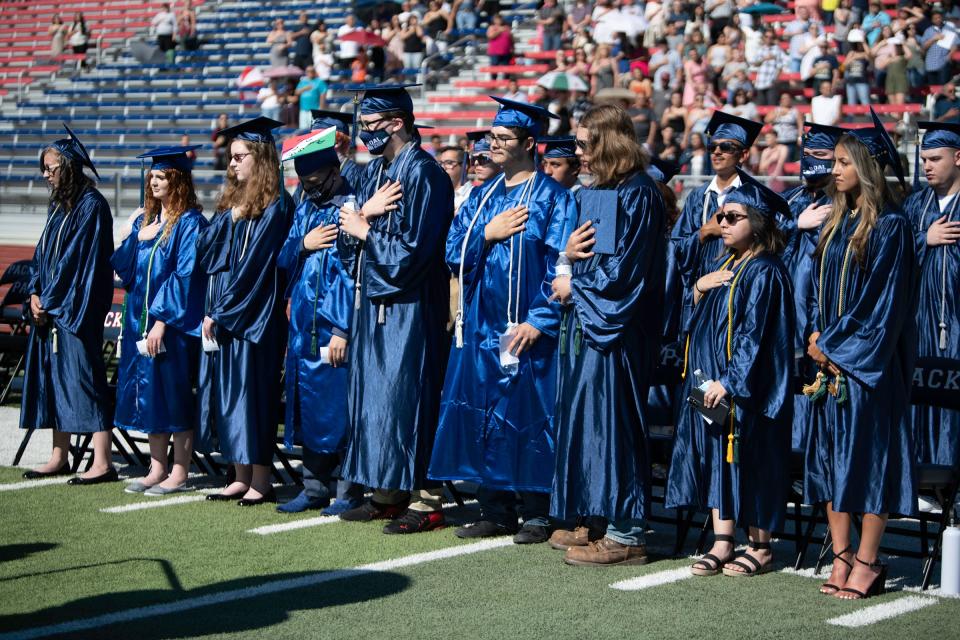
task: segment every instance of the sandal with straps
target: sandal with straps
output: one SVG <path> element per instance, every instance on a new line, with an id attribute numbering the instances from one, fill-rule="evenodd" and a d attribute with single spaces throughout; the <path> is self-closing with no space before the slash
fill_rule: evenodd
<path id="1" fill-rule="evenodd" d="M 725 559 L 721 559 L 710 553 L 705 554 L 691 566 L 691 571 L 693 575 L 707 577 L 719 574 L 722 566 L 734 558 L 734 553 L 733 552 Z M 736 541 L 733 535 L 715 534 L 714 539 L 715 542 L 728 542 L 732 544 Z M 699 567 L 702 563 L 703 567 Z"/>
<path id="2" fill-rule="evenodd" d="M 844 558 L 842 555 L 852 550 L 852 545 L 848 545 L 846 548 L 839 552 L 833 552 L 831 548 L 834 562 L 838 560 L 847 565 L 852 572 L 853 564 Z M 820 586 L 820 593 L 827 595 L 833 595 L 839 591 L 842 588 L 827 581 Z"/>
<path id="3" fill-rule="evenodd" d="M 734 577 L 752 577 L 764 574 L 772 571 L 773 565 L 772 559 L 763 565 L 755 558 L 747 553 L 744 553 L 739 555 L 734 559 L 726 563 L 739 567 L 743 570 L 730 569 L 724 566 L 722 570 L 724 575 Z M 770 550 L 771 546 L 769 542 L 761 542 L 751 541 L 748 546 L 752 549 L 757 550 Z M 743 560 L 749 561 L 750 565 L 743 562 Z"/>
<path id="4" fill-rule="evenodd" d="M 871 563 L 862 561 L 859 557 L 855 556 L 856 562 L 867 566 L 872 570 L 879 569 L 878 573 L 874 575 L 873 581 L 865 592 L 850 588 L 842 588 L 837 591 L 833 595 L 839 599 L 850 600 L 860 600 L 875 596 L 886 594 L 887 565 L 877 560 Z M 841 593 L 847 593 L 854 594 L 855 597 L 843 597 L 837 594 Z"/>

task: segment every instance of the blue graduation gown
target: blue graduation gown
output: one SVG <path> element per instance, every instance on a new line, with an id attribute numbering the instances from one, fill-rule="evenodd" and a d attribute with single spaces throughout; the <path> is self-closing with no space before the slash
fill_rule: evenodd
<path id="1" fill-rule="evenodd" d="M 127 293 L 122 328 L 122 349 L 119 363 L 117 401 L 114 422 L 117 427 L 149 433 L 168 433 L 192 430 L 195 425 L 194 385 L 196 378 L 206 279 L 201 275 L 195 278 L 197 238 L 209 224 L 198 209 L 185 211 L 172 228 L 168 239 L 158 246 L 162 231 L 149 241 L 137 241 L 143 218 L 136 219 L 131 233 L 114 253 L 111 262 Z M 143 338 L 144 328 L 142 324 L 149 267 L 148 331 L 158 319 L 166 324 L 163 341 L 166 352 L 152 358 L 139 354 L 135 344 Z"/>
<path id="2" fill-rule="evenodd" d="M 665 283 L 663 305 L 663 317 L 661 351 L 666 350 L 670 355 L 671 360 L 675 357 L 683 358 L 683 345 L 680 340 L 680 324 L 684 299 L 683 281 L 676 258 L 676 253 L 672 240 L 668 240 L 666 252 Z M 649 388 L 647 404 L 648 411 L 647 416 L 650 425 L 673 425 L 679 385 L 671 382 L 667 384 L 655 384 Z"/>
<path id="3" fill-rule="evenodd" d="M 880 215 L 869 239 L 865 266 L 861 266 L 851 257 L 845 288 L 844 315 L 837 317 L 840 277 L 846 247 L 858 222 L 847 212 L 825 255 L 823 307 L 818 304 L 820 261 L 817 257 L 811 275 L 812 283 L 807 307 L 810 326 L 822 331 L 817 344 L 824 354 L 846 374 L 849 400 L 841 406 L 829 393 L 813 406 L 806 447 L 805 494 L 812 503 L 832 501 L 835 511 L 858 513 L 887 513 L 912 514 L 916 508 L 916 486 L 909 400 L 916 344 L 914 291 L 917 269 L 910 223 L 901 211 L 889 209 Z"/>
<path id="4" fill-rule="evenodd" d="M 278 258 L 278 266 L 285 271 L 290 284 L 290 324 L 285 371 L 286 400 L 285 431 L 285 445 L 290 448 L 298 441 L 313 452 L 332 453 L 342 451 L 346 443 L 348 370 L 346 366 L 333 367 L 321 362 L 320 349 L 327 346 L 334 333 L 347 338 L 353 307 L 353 281 L 339 257 L 337 246 L 317 251 L 308 251 L 303 246 L 303 238 L 315 227 L 338 223 L 339 209 L 351 189 L 345 182 L 343 189 L 328 202 L 319 207 L 308 197 L 297 206 L 293 224 Z"/>
<path id="5" fill-rule="evenodd" d="M 101 193 L 92 187 L 83 191 L 70 213 L 55 208 L 49 212 L 47 222 L 33 257 L 30 291 L 38 296 L 49 317 L 46 326 L 31 326 L 27 348 L 20 420 L 20 428 L 52 428 L 69 433 L 90 433 L 110 429 L 112 408 L 102 351 L 104 319 L 112 304 L 113 288 L 110 258 L 113 248 L 111 210 Z M 54 333 L 56 327 L 56 354 L 53 347 Z"/>
<path id="6" fill-rule="evenodd" d="M 740 434 L 738 463 L 726 463 L 729 423 L 710 426 L 690 403 L 684 401 L 679 410 L 665 503 L 667 508 L 694 507 L 718 509 L 722 520 L 735 520 L 739 527 L 753 526 L 769 530 L 781 528 L 786 507 L 793 406 L 791 381 L 793 362 L 794 311 L 789 272 L 777 256 L 762 253 L 736 267 L 739 275 L 733 294 L 733 329 L 730 360 L 727 356 L 728 306 L 731 288 L 721 287 L 709 290 L 695 307 L 690 327 L 687 369 L 682 396 L 685 400 L 698 382 L 692 372 L 701 369 L 705 379 L 717 380 L 724 386 L 735 409 Z"/>
<path id="7" fill-rule="evenodd" d="M 718 256 L 724 253 L 722 239 L 717 236 L 711 237 L 701 244 L 699 236 L 700 229 L 717 210 L 706 211 L 705 206 L 708 196 L 707 190 L 711 183 L 707 182 L 688 193 L 681 212 L 672 229 L 670 248 L 673 253 L 672 259 L 679 274 L 682 287 L 680 326 L 687 326 L 693 308 L 691 291 L 693 284 L 702 274 L 710 271 L 709 266 L 705 272 L 703 264 L 712 265 Z"/>
<path id="8" fill-rule="evenodd" d="M 933 247 L 926 245 L 926 234 L 931 224 L 946 213 L 949 221 L 960 221 L 960 198 L 956 197 L 948 203 L 945 211 L 940 211 L 939 202 L 932 188 L 928 187 L 911 195 L 905 203 L 904 208 L 914 227 L 916 247 L 920 268 L 919 301 L 917 312 L 918 356 L 960 360 L 960 293 L 957 288 L 960 283 L 960 247 L 956 244 Z M 916 404 L 912 409 L 913 427 L 916 438 L 916 452 L 918 462 L 954 465 L 960 461 L 960 411 Z M 946 343 L 944 349 L 940 349 L 941 313 L 946 325 Z"/>
<path id="9" fill-rule="evenodd" d="M 284 294 L 286 287 L 284 272 L 277 269 L 276 260 L 287 234 L 293 209 L 291 197 L 283 191 L 284 206 L 277 197 L 257 219 L 233 221 L 231 209 L 217 214 L 198 242 L 198 260 L 208 276 L 206 314 L 216 323 L 216 336 L 221 350 L 200 355 L 197 448 L 206 452 L 217 450 L 231 463 L 269 465 L 272 460 L 279 420 L 280 375 L 287 330 Z"/>
<path id="10" fill-rule="evenodd" d="M 553 414 L 556 395 L 556 352 L 560 307 L 549 302 L 557 257 L 565 244 L 567 227 L 577 220 L 574 197 L 553 179 L 537 172 L 528 199 L 521 200 L 522 184 L 507 193 L 502 180 L 496 179 L 474 190 L 455 217 L 446 242 L 446 262 L 456 278 L 462 261 L 464 269 L 464 347 L 451 349 L 441 402 L 440 419 L 429 472 L 433 480 L 469 480 L 493 489 L 549 493 L 553 478 L 554 446 Z M 521 356 L 517 371 L 509 375 L 500 367 L 499 338 L 507 329 L 508 299 L 516 306 L 519 298 L 517 324 L 527 322 L 543 333 L 530 350 Z M 522 236 L 488 246 L 484 238 L 484 227 L 496 214 L 525 203 L 530 213 Z M 465 253 L 461 255 L 467 229 L 476 214 L 477 218 L 468 239 Z M 491 189 L 492 193 L 478 214 L 478 206 Z M 512 262 L 513 280 L 508 279 Z M 515 288 L 509 293 L 508 282 Z"/>
<path id="11" fill-rule="evenodd" d="M 451 182 L 437 162 L 414 142 L 404 147 L 386 168 L 382 156 L 368 163 L 358 201 L 363 204 L 386 179 L 401 181 L 403 195 L 396 210 L 373 220 L 366 241 L 358 248 L 345 233 L 340 236 L 340 254 L 360 286 L 360 308 L 354 310 L 349 352 L 348 401 L 348 442 L 344 462 L 344 476 L 354 482 L 375 488 L 406 490 L 421 488 L 425 482 L 438 418 L 440 396 L 449 346 L 449 335 L 445 329 L 449 313 L 449 272 L 444 261 L 444 242 L 453 214 L 453 191 Z M 381 302 L 384 306 L 384 323 L 377 322 Z"/>
<path id="12" fill-rule="evenodd" d="M 645 409 L 649 377 L 658 358 L 662 321 L 661 313 L 665 285 L 666 245 L 665 212 L 661 195 L 651 179 L 641 171 L 618 184 L 617 241 L 615 253 L 575 262 L 571 279 L 572 305 L 565 310 L 561 323 L 559 366 L 556 412 L 557 452 L 550 511 L 557 518 L 571 519 L 584 513 L 615 519 L 644 519 L 649 512 L 650 467 Z"/>

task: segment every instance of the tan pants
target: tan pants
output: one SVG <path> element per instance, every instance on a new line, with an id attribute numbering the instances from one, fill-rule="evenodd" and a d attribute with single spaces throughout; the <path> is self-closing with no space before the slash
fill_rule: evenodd
<path id="1" fill-rule="evenodd" d="M 396 490 L 378 489 L 373 492 L 372 500 L 380 504 L 393 505 L 401 503 L 409 499 L 410 501 L 409 508 L 414 511 L 429 512 L 436 512 L 441 511 L 443 488 L 437 488 L 428 490 L 415 490 L 411 492 Z"/>

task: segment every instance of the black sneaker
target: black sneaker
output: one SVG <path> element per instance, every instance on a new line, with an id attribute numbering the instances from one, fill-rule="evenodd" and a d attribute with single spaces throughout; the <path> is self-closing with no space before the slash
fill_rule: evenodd
<path id="1" fill-rule="evenodd" d="M 362 504 L 356 508 L 345 511 L 339 515 L 340 519 L 345 521 L 364 522 L 380 519 L 394 519 L 401 515 L 401 514 L 406 507 L 406 503 L 391 505 L 384 505 L 371 500 Z"/>
<path id="2" fill-rule="evenodd" d="M 404 534 L 425 532 L 442 528 L 446 526 L 444 517 L 442 512 L 438 511 L 432 512 L 426 512 L 407 509 L 402 515 L 384 526 L 383 531 L 384 534 Z"/>
<path id="3" fill-rule="evenodd" d="M 454 534 L 460 538 L 475 538 L 492 537 L 510 535 L 516 533 L 516 528 L 512 529 L 506 526 L 491 521 L 481 520 L 471 524 L 455 529 Z"/>
<path id="4" fill-rule="evenodd" d="M 513 538 L 514 544 L 536 544 L 546 542 L 550 537 L 550 530 L 547 526 L 525 524 Z"/>

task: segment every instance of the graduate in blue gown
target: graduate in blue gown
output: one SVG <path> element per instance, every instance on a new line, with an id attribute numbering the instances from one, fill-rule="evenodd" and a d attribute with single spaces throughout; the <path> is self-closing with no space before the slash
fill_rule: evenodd
<path id="1" fill-rule="evenodd" d="M 351 142 L 351 127 L 354 115 L 350 112 L 345 112 L 326 110 L 310 110 L 313 120 L 310 128 L 312 132 L 322 131 L 332 126 L 337 130 L 335 150 L 339 160 L 340 175 L 347 183 L 354 193 L 358 192 L 363 169 L 352 157 Z M 302 185 L 298 184 L 294 194 L 294 201 L 298 204 L 304 200 L 304 194 Z"/>
<path id="2" fill-rule="evenodd" d="M 903 208 L 913 224 L 920 270 L 919 301 L 917 312 L 918 357 L 960 360 L 960 248 L 957 243 L 960 238 L 960 156 L 960 125 L 935 122 L 919 122 L 918 126 L 926 130 L 920 152 L 928 187 L 911 194 Z M 915 405 L 912 412 L 918 462 L 951 465 L 960 463 L 960 411 L 940 407 Z"/>
<path id="3" fill-rule="evenodd" d="M 772 568 L 771 531 L 782 527 L 786 506 L 793 405 L 791 380 L 793 364 L 794 306 L 789 272 L 778 256 L 787 240 L 776 224 L 776 215 L 789 216 L 787 201 L 741 171 L 741 186 L 728 195 L 719 215 L 725 257 L 716 271 L 701 276 L 693 286 L 694 311 L 686 332 L 685 378 L 681 397 L 690 398 L 695 388 L 704 391 L 704 405 L 711 409 L 724 400 L 731 410 L 709 424 L 695 406 L 686 400 L 680 405 L 665 501 L 666 508 L 694 507 L 711 509 L 715 542 L 710 551 L 692 566 L 693 574 L 746 576 L 768 572 Z M 734 530 L 738 526 L 749 530 L 749 550 L 734 558 Z"/>
<path id="4" fill-rule="evenodd" d="M 480 520 L 454 531 L 459 538 L 472 538 L 516 533 L 514 541 L 520 544 L 544 542 L 549 538 L 549 493 L 553 476 L 555 431 L 553 423 L 559 307 L 549 301 L 556 260 L 577 213 L 570 191 L 537 169 L 534 159 L 541 123 L 551 114 L 541 107 L 495 98 L 501 105 L 489 135 L 493 160 L 503 168 L 503 175 L 473 191 L 456 215 L 446 241 L 446 263 L 458 279 L 460 295 L 455 322 L 455 348 L 451 350 L 441 404 L 440 421 L 428 475 L 435 480 L 464 480 L 479 483 Z M 523 519 L 523 528 L 517 532 L 518 508 Z"/>
<path id="5" fill-rule="evenodd" d="M 279 160 L 271 130 L 282 124 L 262 116 L 223 131 L 231 139 L 231 158 L 223 191 L 210 227 L 200 236 L 197 253 L 200 265 L 209 278 L 202 332 L 204 344 L 200 363 L 198 448 L 204 451 L 218 450 L 235 467 L 237 479 L 219 493 L 207 495 L 207 500 L 238 500 L 239 506 L 250 506 L 277 499 L 269 479 L 279 420 L 280 374 L 286 338 L 287 323 L 284 294 L 287 286 L 284 274 L 275 264 L 289 229 L 294 206 L 278 175 Z"/>
<path id="6" fill-rule="evenodd" d="M 19 427 L 28 429 L 53 428 L 53 451 L 48 463 L 23 475 L 28 479 L 69 473 L 67 455 L 70 433 L 93 434 L 94 462 L 85 474 L 70 480 L 71 484 L 93 484 L 118 480 L 110 455 L 112 417 L 102 350 L 104 319 L 111 306 L 113 293 L 112 272 L 109 261 L 113 249 L 111 212 L 108 203 L 83 171 L 85 166 L 99 177 L 83 145 L 65 124 L 69 136 L 56 141 L 40 153 L 40 170 L 52 189 L 47 221 L 35 251 L 31 267 L 30 306 L 33 323 L 28 340 Z"/>
<path id="7" fill-rule="evenodd" d="M 346 442 L 347 410 L 347 370 L 346 363 L 350 321 L 353 310 L 353 281 L 338 255 L 336 244 L 339 210 L 354 191 L 339 172 L 340 162 L 335 149 L 336 129 L 331 128 L 286 141 L 294 147 L 281 158 L 292 161 L 306 195 L 297 207 L 292 226 L 278 258 L 278 266 L 285 271 L 289 282 L 290 324 L 285 371 L 286 409 L 284 436 L 287 448 L 302 443 L 304 489 L 297 497 L 276 509 L 284 514 L 326 508 L 332 499 L 327 485 L 334 480 Z M 362 487 L 354 487 L 350 508 L 357 506 L 362 495 Z"/>
<path id="8" fill-rule="evenodd" d="M 558 136 L 554 137 L 544 137 L 539 140 L 544 143 L 544 150 L 541 159 L 541 167 L 544 173 L 555 180 L 572 193 L 576 193 L 582 186 L 579 179 L 581 167 L 580 162 L 576 155 L 575 137 L 570 136 Z"/>
<path id="9" fill-rule="evenodd" d="M 187 490 L 186 482 L 192 456 L 195 409 L 194 386 L 196 382 L 206 279 L 196 270 L 196 248 L 198 237 L 208 225 L 194 191 L 188 152 L 200 146 L 157 148 L 142 154 L 139 158 L 152 158 L 144 206 L 137 212 L 131 231 L 110 260 L 126 292 L 121 333 L 117 396 L 114 424 L 122 429 L 148 433 L 151 461 L 148 476 L 126 486 L 126 492 L 157 496 Z M 171 434 L 174 442 L 174 464 L 168 475 L 168 451 Z"/>
<path id="10" fill-rule="evenodd" d="M 603 104 L 587 111 L 576 132 L 579 156 L 596 182 L 577 194 L 581 210 L 588 192 L 601 189 L 615 192 L 616 210 L 582 210 L 587 221 L 572 233 L 564 251 L 572 264 L 572 275 L 554 279 L 554 296 L 565 305 L 560 331 L 556 413 L 557 453 L 551 500 L 551 515 L 570 520 L 580 515 L 602 516 L 610 520 L 605 537 L 583 546 L 570 546 L 563 561 L 579 565 L 644 564 L 647 560 L 644 542 L 644 522 L 649 513 L 650 474 L 645 406 L 650 376 L 659 356 L 666 245 L 666 227 L 662 197 L 653 180 L 646 173 L 646 156 L 636 141 L 630 117 L 620 108 Z M 615 224 L 612 253 L 594 255 L 592 218 Z"/>
<path id="11" fill-rule="evenodd" d="M 916 485 L 909 399 L 916 346 L 915 323 L 915 290 L 918 274 L 911 223 L 897 205 L 883 174 L 884 166 L 892 166 L 903 184 L 902 170 L 896 150 L 874 113 L 874 127 L 843 134 L 836 148 L 833 172 L 835 189 L 832 211 L 821 232 L 811 275 L 812 284 L 807 309 L 808 353 L 821 370 L 804 390 L 814 405 L 807 439 L 804 494 L 811 503 L 826 502 L 835 558 L 829 582 L 821 586 L 821 592 L 846 599 L 857 599 L 883 592 L 885 568 L 876 558 L 888 513 L 911 514 L 916 508 Z M 850 546 L 851 513 L 863 514 L 859 548 L 854 552 Z"/>
<path id="12" fill-rule="evenodd" d="M 816 246 L 820 228 L 830 210 L 830 198 L 827 192 L 832 183 L 832 168 L 834 151 L 837 141 L 844 132 L 841 128 L 807 123 L 808 130 L 804 135 L 800 166 L 802 183 L 782 194 L 790 208 L 790 222 L 782 228 L 788 235 L 787 245 L 783 252 L 783 260 L 791 274 L 793 284 L 796 314 L 795 357 L 796 372 L 803 378 L 809 377 L 811 363 L 805 356 L 807 343 L 806 326 L 806 306 L 810 280 L 809 275 L 813 265 L 812 256 Z M 796 450 L 802 450 L 809 416 L 810 403 L 795 388 L 792 447 Z"/>
<path id="13" fill-rule="evenodd" d="M 420 147 L 414 124 L 412 99 L 402 86 L 390 85 L 367 89 L 360 105 L 361 139 L 373 158 L 366 168 L 358 200 L 362 205 L 362 213 L 342 208 L 338 251 L 355 279 L 354 312 L 350 335 L 348 392 L 348 442 L 344 465 L 344 477 L 375 489 L 373 500 L 340 515 L 345 520 L 395 519 L 384 527 L 384 533 L 416 533 L 444 525 L 441 508 L 442 488 L 426 479 L 439 411 L 439 401 L 449 347 L 449 272 L 444 262 L 444 242 L 453 214 L 453 188 L 450 180 L 436 161 Z"/>

